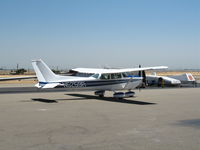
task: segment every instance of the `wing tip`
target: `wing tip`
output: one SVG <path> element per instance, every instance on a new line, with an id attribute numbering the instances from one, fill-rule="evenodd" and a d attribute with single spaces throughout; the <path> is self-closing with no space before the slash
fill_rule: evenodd
<path id="1" fill-rule="evenodd" d="M 33 59 L 32 62 L 41 62 L 43 60 L 41 59 Z"/>

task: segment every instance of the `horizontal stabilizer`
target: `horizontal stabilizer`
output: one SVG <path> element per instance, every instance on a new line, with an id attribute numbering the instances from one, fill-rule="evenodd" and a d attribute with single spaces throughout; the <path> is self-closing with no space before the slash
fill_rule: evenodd
<path id="1" fill-rule="evenodd" d="M 35 86 L 38 88 L 54 88 L 60 84 L 58 83 L 49 83 L 45 84 L 37 83 Z"/>
<path id="2" fill-rule="evenodd" d="M 41 88 L 54 88 L 60 84 L 58 83 L 50 83 L 45 85 Z"/>

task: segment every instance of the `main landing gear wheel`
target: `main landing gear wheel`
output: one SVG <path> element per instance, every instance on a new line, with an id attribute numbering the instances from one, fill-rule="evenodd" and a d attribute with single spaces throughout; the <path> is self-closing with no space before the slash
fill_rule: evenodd
<path id="1" fill-rule="evenodd" d="M 104 97 L 105 93 L 105 91 L 103 90 L 101 91 L 95 91 L 95 93 L 94 94 L 99 96 L 100 97 Z"/>
<path id="2" fill-rule="evenodd" d="M 116 92 L 113 94 L 113 98 L 114 97 L 118 99 L 122 99 L 124 98 L 133 97 L 135 94 L 135 92 L 130 91 L 128 92 L 123 93 L 125 92 Z"/>

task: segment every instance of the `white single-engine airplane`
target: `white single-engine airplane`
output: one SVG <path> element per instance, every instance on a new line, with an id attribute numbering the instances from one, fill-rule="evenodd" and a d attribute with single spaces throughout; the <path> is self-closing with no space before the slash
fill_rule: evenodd
<path id="1" fill-rule="evenodd" d="M 103 97 L 105 93 L 105 91 L 112 91 L 114 92 L 113 96 L 117 98 L 132 97 L 133 97 L 135 93 L 132 90 L 141 84 L 143 78 L 138 76 L 136 77 L 132 76 L 130 77 L 126 74 L 129 72 L 148 70 L 161 69 L 165 69 L 169 67 L 164 66 L 152 67 L 138 68 L 116 69 L 102 69 L 86 68 L 82 68 L 72 69 L 75 71 L 84 73 L 93 74 L 92 76 L 88 77 L 67 76 L 63 76 L 54 74 L 48 66 L 41 60 L 33 60 L 32 63 L 34 69 L 36 73 L 39 83 L 35 85 L 36 87 L 41 88 L 65 88 L 68 90 L 82 90 L 95 91 L 95 95 L 97 95 L 101 97 Z M 127 92 L 118 92 L 116 91 L 127 90 Z"/>

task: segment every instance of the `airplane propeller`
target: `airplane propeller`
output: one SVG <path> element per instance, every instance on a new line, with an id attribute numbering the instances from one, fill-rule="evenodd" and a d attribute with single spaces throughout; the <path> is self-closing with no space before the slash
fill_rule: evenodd
<path id="1" fill-rule="evenodd" d="M 143 71 L 139 71 L 138 76 L 143 77 L 142 82 L 141 88 L 145 88 L 146 86 L 146 74 L 144 70 Z M 141 65 L 139 65 L 139 68 L 141 68 Z"/>

